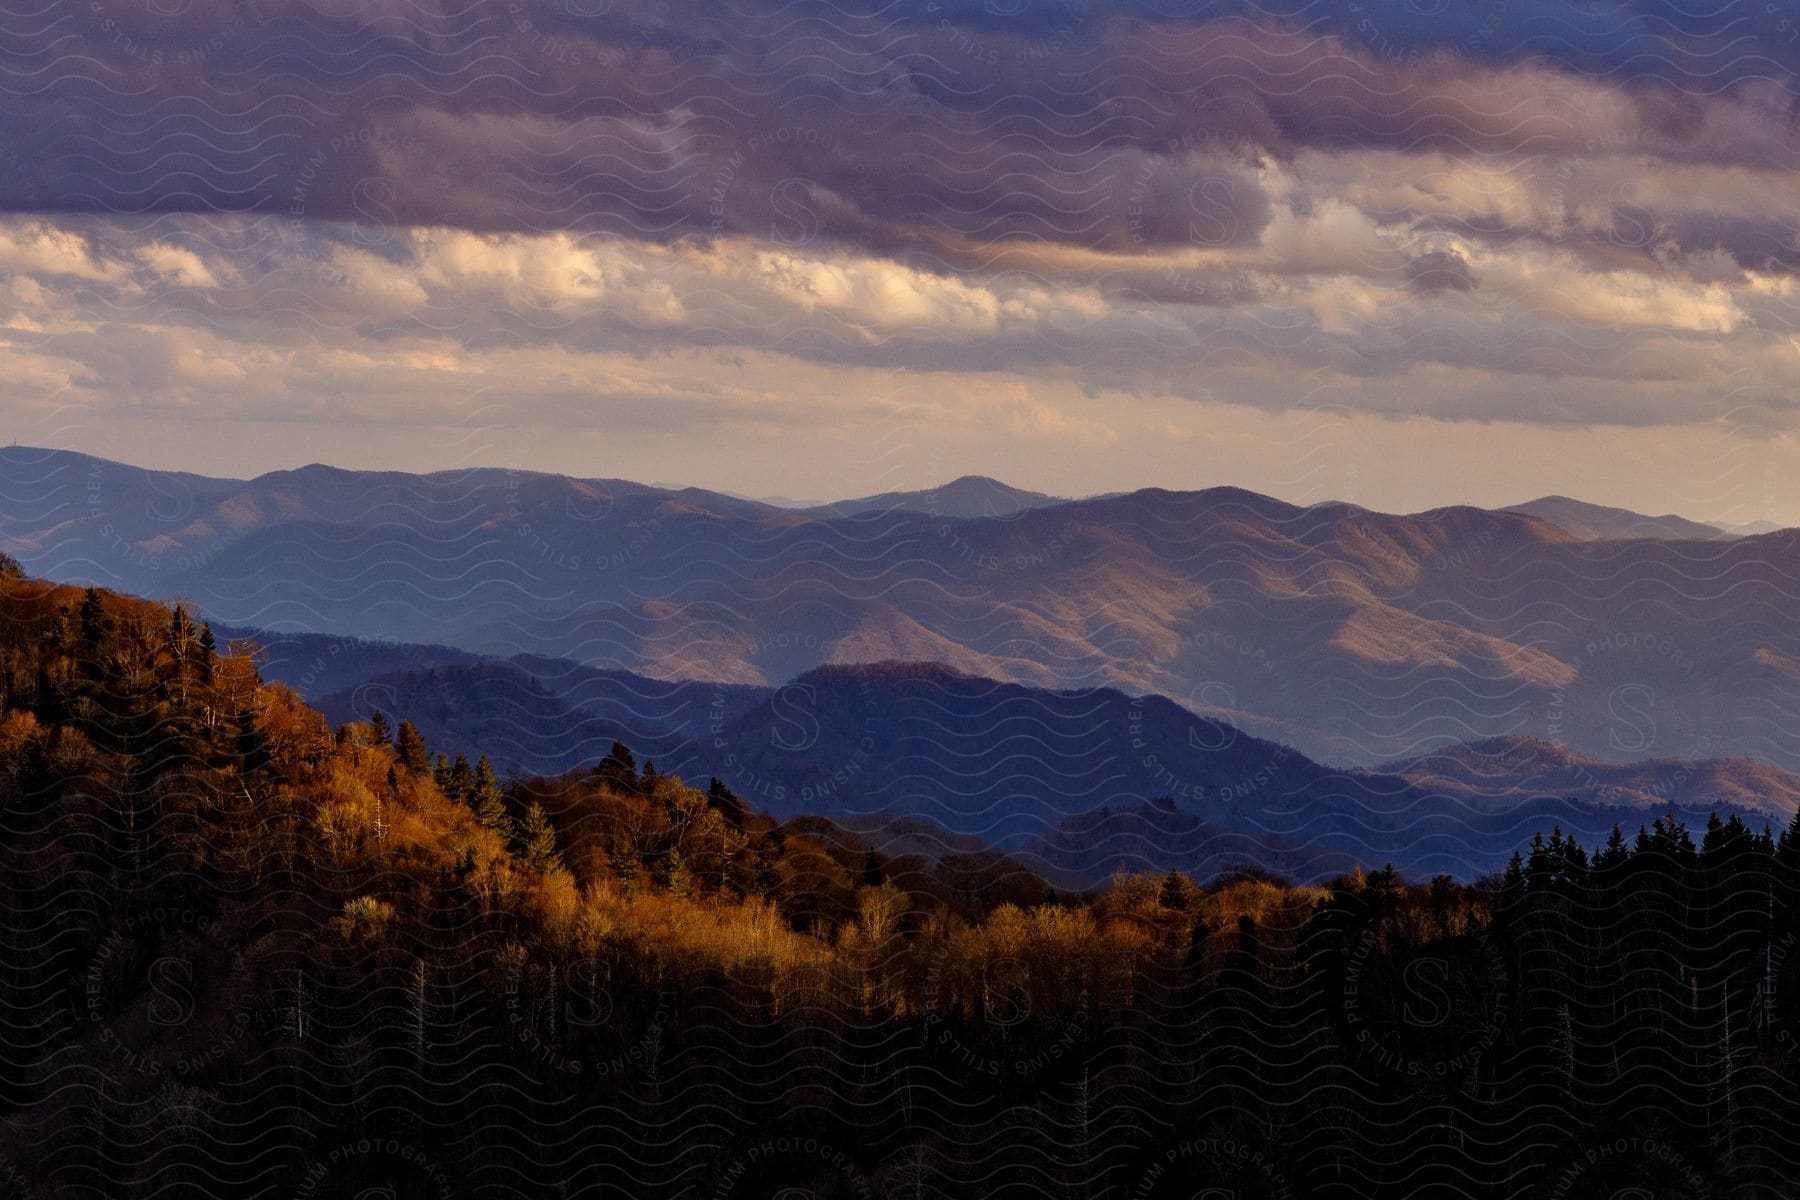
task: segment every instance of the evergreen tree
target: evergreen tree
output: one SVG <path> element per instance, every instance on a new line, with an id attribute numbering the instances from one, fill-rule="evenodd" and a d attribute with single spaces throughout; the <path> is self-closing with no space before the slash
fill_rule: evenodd
<path id="1" fill-rule="evenodd" d="M 254 711 L 246 709 L 236 714 L 236 751 L 241 773 L 248 774 L 257 771 L 267 764 L 269 759 L 267 738 L 257 723 Z"/>
<path id="2" fill-rule="evenodd" d="M 1777 845 L 1778 859 L 1782 864 L 1791 868 L 1800 868 L 1800 808 L 1797 808 L 1794 815 L 1780 836 Z"/>
<path id="3" fill-rule="evenodd" d="M 1188 909 L 1189 904 L 1185 879 L 1178 870 L 1170 869 L 1164 877 L 1158 896 L 1159 905 L 1166 910 L 1184 912 Z"/>
<path id="4" fill-rule="evenodd" d="M 609 753 L 596 768 L 596 773 L 601 781 L 621 791 L 628 792 L 637 791 L 639 783 L 635 759 L 630 749 L 621 742 L 615 740 Z"/>
<path id="5" fill-rule="evenodd" d="M 885 876 L 875 851 L 872 847 L 867 853 L 859 878 L 859 887 L 880 887 L 885 881 Z"/>
<path id="6" fill-rule="evenodd" d="M 508 839 L 513 836 L 513 823 L 504 803 L 503 790 L 487 758 L 484 754 L 478 761 L 472 778 L 470 804 L 481 824 Z"/>
<path id="7" fill-rule="evenodd" d="M 1502 874 L 1500 892 L 1500 907 L 1504 910 L 1514 909 L 1522 902 L 1526 888 L 1523 859 L 1521 853 L 1515 850 Z"/>
<path id="8" fill-rule="evenodd" d="M 608 847 L 608 858 L 610 866 L 628 894 L 637 894 L 641 885 L 643 874 L 643 863 L 637 852 L 621 839 L 614 839 Z"/>
<path id="9" fill-rule="evenodd" d="M 1594 869 L 1600 871 L 1612 871 L 1623 865 L 1630 855 L 1620 824 L 1614 823 L 1604 849 L 1596 853 L 1593 862 Z"/>
<path id="10" fill-rule="evenodd" d="M 430 771 L 430 760 L 425 741 L 416 726 L 409 720 L 401 720 L 396 735 L 395 748 L 397 759 L 403 768 L 416 775 L 424 775 Z"/>
<path id="11" fill-rule="evenodd" d="M 381 710 L 377 709 L 372 714 L 369 722 L 372 730 L 375 743 L 379 745 L 385 745 L 391 741 L 392 731 L 389 720 Z"/>
<path id="12" fill-rule="evenodd" d="M 85 589 L 79 611 L 79 625 L 83 649 L 91 655 L 98 653 L 110 628 L 102 594 L 98 588 L 90 586 Z"/>
<path id="13" fill-rule="evenodd" d="M 464 753 L 459 750 L 447 774 L 446 795 L 455 802 L 466 804 L 470 803 L 474 779 L 473 772 Z"/>
<path id="14" fill-rule="evenodd" d="M 716 777 L 712 777 L 706 795 L 708 805 L 718 811 L 734 831 L 742 833 L 748 813 L 744 802 L 726 785 Z"/>
<path id="15" fill-rule="evenodd" d="M 541 873 L 549 873 L 560 868 L 560 854 L 557 849 L 555 830 L 540 803 L 534 800 L 528 806 L 517 833 L 520 851 L 528 865 Z"/>
<path id="16" fill-rule="evenodd" d="M 102 678 L 102 660 L 110 625 L 101 592 L 96 588 L 91 586 L 85 589 L 79 612 L 80 653 L 79 662 L 82 673 L 91 684 L 98 684 Z"/>

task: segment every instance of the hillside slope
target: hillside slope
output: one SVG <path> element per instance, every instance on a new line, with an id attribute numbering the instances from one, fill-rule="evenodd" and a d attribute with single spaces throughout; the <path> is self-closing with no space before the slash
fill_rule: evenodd
<path id="1" fill-rule="evenodd" d="M 1399 517 L 1334 503 L 1301 508 L 1239 489 L 1147 490 L 975 518 L 936 517 L 902 508 L 833 519 L 705 492 L 487 470 L 412 476 L 308 468 L 241 483 L 160 475 L 73 456 L 12 450 L 0 455 L 0 486 L 19 500 L 0 516 L 0 537 L 39 571 L 190 599 L 221 623 L 436 642 L 503 658 L 525 652 L 666 679 L 773 686 L 821 665 L 926 657 L 984 677 L 1045 687 L 1153 693 L 1324 761 L 1369 766 L 1488 736 L 1539 737 L 1599 759 L 1752 757 L 1800 770 L 1800 532 L 1719 541 L 1585 540 L 1534 516 L 1457 507 Z"/>
<path id="2" fill-rule="evenodd" d="M 696 779 L 715 775 L 752 802 L 781 815 L 820 815 L 865 831 L 894 823 L 943 831 L 947 851 L 960 836 L 1007 848 L 1063 886 L 1087 886 L 1116 870 L 1179 867 L 1203 877 L 1244 862 L 1299 879 L 1315 879 L 1365 863 L 1391 861 L 1410 873 L 1470 877 L 1495 869 L 1523 830 L 1559 825 L 1593 844 L 1617 821 L 1631 830 L 1670 809 L 1696 821 L 1715 810 L 1782 827 L 1800 800 L 1800 777 L 1747 759 L 1609 765 L 1542 743 L 1513 740 L 1450 748 L 1374 771 L 1338 769 L 1158 697 L 1134 697 L 1110 688 L 1055 690 L 984 679 L 928 663 L 822 666 L 774 688 L 669 682 L 539 660 L 387 673 L 322 702 L 334 720 L 367 719 L 376 708 L 410 714 L 437 744 L 483 748 L 505 766 L 540 772 L 590 765 L 618 738 L 643 749 L 662 769 Z"/>

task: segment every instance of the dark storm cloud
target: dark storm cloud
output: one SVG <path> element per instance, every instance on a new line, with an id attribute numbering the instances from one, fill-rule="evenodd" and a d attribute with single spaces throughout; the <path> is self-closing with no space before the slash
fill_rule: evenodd
<path id="1" fill-rule="evenodd" d="M 1466 292 L 1473 291 L 1479 285 L 1466 259 L 1454 252 L 1432 251 L 1413 258 L 1407 265 L 1407 281 L 1415 291 L 1425 294 L 1447 291 Z"/>
<path id="2" fill-rule="evenodd" d="M 938 0 L 879 5 L 532 0 L 477 6 L 277 0 L 101 0 L 58 7 L 55 18 L 0 12 L 0 118 L 17 153 L 0 164 L 0 203 L 13 210 L 124 213 L 223 211 L 493 230 L 603 230 L 652 240 L 737 234 L 794 246 L 822 239 L 953 267 L 979 266 L 993 247 L 1019 241 L 1131 254 L 1254 242 L 1270 208 L 1247 163 L 1258 149 L 1282 156 L 1307 145 L 1489 154 L 1576 153 L 1596 138 L 1641 129 L 1727 153 L 1734 140 L 1697 138 L 1718 98 L 1626 88 L 1641 63 L 1707 55 L 1708 95 L 1741 78 L 1779 76 L 1792 51 L 1755 13 L 1737 24 L 1655 3 L 1582 9 L 1532 2 L 1309 4 L 1178 3 L 1173 0 Z"/>

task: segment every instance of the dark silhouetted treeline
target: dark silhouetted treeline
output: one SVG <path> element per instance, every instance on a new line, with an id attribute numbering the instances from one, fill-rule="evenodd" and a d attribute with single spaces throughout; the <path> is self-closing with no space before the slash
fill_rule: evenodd
<path id="1" fill-rule="evenodd" d="M 718 783 L 695 789 L 618 746 L 598 764 L 552 779 L 500 779 L 484 760 L 439 757 L 401 713 L 333 728 L 286 689 L 261 682 L 252 645 L 221 645 L 182 608 L 32 581 L 0 562 L 0 1187 L 14 1195 L 506 1196 L 1058 1197 L 1459 1195 L 1493 1197 L 1782 1195 L 1800 1171 L 1800 840 L 1725 822 L 1694 836 L 1671 820 L 1591 849 L 1551 833 L 1490 879 L 1406 884 L 1387 869 L 1304 888 L 1247 868 L 1201 885 L 1178 874 L 1123 875 L 1095 895 L 1061 895 L 999 855 L 894 856 L 806 821 L 776 822 Z"/>

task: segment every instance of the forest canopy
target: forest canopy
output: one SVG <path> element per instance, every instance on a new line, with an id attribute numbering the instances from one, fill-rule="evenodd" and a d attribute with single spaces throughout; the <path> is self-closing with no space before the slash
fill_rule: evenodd
<path id="1" fill-rule="evenodd" d="M 775 821 L 716 780 L 694 787 L 617 744 L 598 762 L 554 778 L 499 778 L 485 757 L 435 751 L 402 712 L 333 726 L 285 687 L 262 680 L 253 643 L 223 645 L 187 607 L 32 580 L 0 558 L 0 769 L 7 1031 L 0 1081 L 0 1175 L 26 1194 L 143 1195 L 192 1187 L 324 1195 L 377 1178 L 395 1194 L 745 1194 L 777 1184 L 833 1195 L 1185 1195 L 1202 1185 L 1267 1196 L 1368 1194 L 1583 1195 L 1658 1179 L 1659 1195 L 1699 1195 L 1778 1181 L 1795 1145 L 1800 826 L 1775 834 L 1716 818 L 1698 839 L 1671 817 L 1589 849 L 1552 829 L 1488 879 L 1407 881 L 1383 867 L 1307 888 L 1248 869 L 1201 883 L 1174 872 L 1120 876 L 1092 894 L 1061 894 L 1001 854 L 898 855 L 820 820 Z"/>

